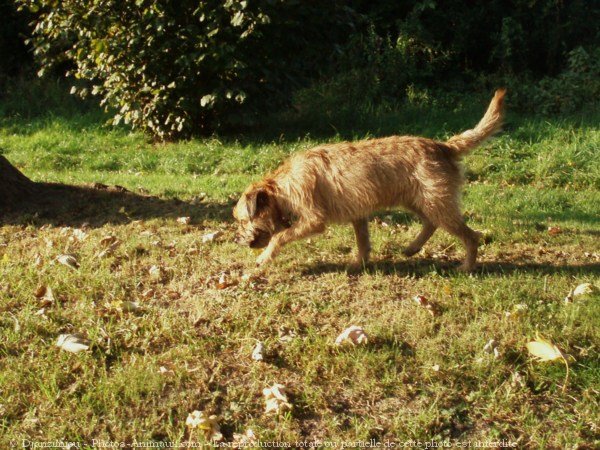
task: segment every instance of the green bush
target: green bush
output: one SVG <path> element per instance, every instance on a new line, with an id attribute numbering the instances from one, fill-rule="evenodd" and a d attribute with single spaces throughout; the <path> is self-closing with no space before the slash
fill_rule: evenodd
<path id="1" fill-rule="evenodd" d="M 408 35 L 401 34 L 395 39 L 379 36 L 373 27 L 369 27 L 365 33 L 354 35 L 345 47 L 343 52 L 337 60 L 335 65 L 316 82 L 307 88 L 298 91 L 295 97 L 296 106 L 304 112 L 335 115 L 357 112 L 359 110 L 367 111 L 375 107 L 379 108 L 394 107 L 407 96 L 416 103 L 422 102 L 424 93 L 415 87 L 432 81 L 434 73 L 444 59 L 443 53 Z"/>
<path id="2" fill-rule="evenodd" d="M 491 0 L 483 2 L 456 0 L 409 0 L 392 2 L 388 0 L 353 0 L 352 4 L 356 11 L 364 16 L 369 24 L 373 23 L 377 34 L 381 36 L 392 36 L 405 35 L 418 40 L 431 48 L 443 49 L 447 56 L 444 76 L 457 76 L 469 71 L 518 75 L 530 72 L 534 78 L 555 75 L 564 69 L 566 51 L 580 46 L 589 47 L 599 45 L 598 24 L 600 20 L 600 3 L 596 1 L 576 0 Z"/>
<path id="3" fill-rule="evenodd" d="M 217 0 L 194 1 L 144 0 L 129 1 L 101 0 L 18 0 L 36 16 L 33 43 L 43 72 L 58 62 L 71 61 L 74 67 L 67 73 L 77 80 L 71 92 L 84 96 L 91 94 L 99 97 L 103 106 L 113 113 L 113 125 L 122 122 L 147 131 L 159 139 L 170 139 L 210 130 L 217 126 L 246 123 L 260 111 L 274 107 L 285 101 L 286 93 L 320 62 L 335 50 L 337 42 L 344 38 L 351 23 L 351 12 L 339 1 L 317 1 L 313 2 L 266 0 L 253 1 Z"/>
<path id="4" fill-rule="evenodd" d="M 587 51 L 581 46 L 568 53 L 568 68 L 556 77 L 547 77 L 543 79 L 533 89 L 535 107 L 543 113 L 569 113 L 593 104 L 597 104 L 600 100 L 600 49 L 596 48 Z"/>

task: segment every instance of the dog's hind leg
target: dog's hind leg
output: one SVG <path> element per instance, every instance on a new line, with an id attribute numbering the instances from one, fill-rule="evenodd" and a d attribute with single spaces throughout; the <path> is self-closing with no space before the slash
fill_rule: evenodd
<path id="1" fill-rule="evenodd" d="M 364 264 L 368 262 L 371 249 L 368 226 L 368 219 L 359 219 L 352 222 L 354 229 L 356 237 L 358 249 L 357 264 L 360 265 Z"/>
<path id="2" fill-rule="evenodd" d="M 308 222 L 304 220 L 300 220 L 288 228 L 272 237 L 268 245 L 265 249 L 259 256 L 256 261 L 257 266 L 263 265 L 273 259 L 284 245 L 290 242 L 304 238 L 314 234 L 320 233 L 325 230 L 325 225 L 321 222 Z"/>
<path id="3" fill-rule="evenodd" d="M 459 267 L 458 270 L 466 272 L 472 271 L 475 267 L 478 249 L 480 234 L 473 230 L 465 224 L 463 217 L 458 210 L 441 219 L 440 227 L 447 231 L 461 240 L 465 247 L 466 251 L 466 256 L 463 262 Z"/>
<path id="4" fill-rule="evenodd" d="M 419 213 L 422 223 L 422 228 L 420 232 L 412 242 L 403 250 L 403 254 L 408 257 L 412 256 L 420 251 L 423 246 L 431 237 L 437 229 L 436 225 L 423 214 Z"/>

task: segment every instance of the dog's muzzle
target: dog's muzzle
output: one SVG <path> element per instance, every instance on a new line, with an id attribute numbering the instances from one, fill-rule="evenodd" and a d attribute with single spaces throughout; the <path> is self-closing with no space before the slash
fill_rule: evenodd
<path id="1" fill-rule="evenodd" d="M 238 244 L 246 246 L 257 249 L 266 247 L 271 239 L 271 235 L 269 232 L 262 230 L 256 230 L 252 233 L 248 233 L 238 234 L 234 241 Z"/>

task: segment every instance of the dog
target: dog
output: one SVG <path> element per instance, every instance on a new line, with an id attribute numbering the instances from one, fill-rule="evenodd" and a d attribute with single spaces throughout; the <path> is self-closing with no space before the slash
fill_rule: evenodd
<path id="1" fill-rule="evenodd" d="M 505 89 L 498 89 L 495 94 L 484 116 L 476 126 L 443 142 L 421 137 L 407 136 L 394 136 L 378 139 L 322 145 L 294 155 L 261 181 L 252 184 L 245 190 L 234 209 L 233 214 L 239 225 L 236 242 L 257 249 L 264 249 L 255 262 L 260 267 L 273 259 L 285 244 L 323 232 L 329 223 L 352 223 L 358 244 L 357 265 L 363 265 L 368 262 L 371 249 L 368 227 L 368 216 L 379 210 L 400 206 L 416 214 L 422 222 L 422 229 L 416 237 L 403 251 L 404 255 L 411 256 L 417 253 L 439 227 L 462 240 L 467 255 L 458 270 L 471 271 L 475 267 L 480 234 L 466 225 L 460 209 L 460 191 L 464 181 L 460 160 L 465 155 L 499 130 L 503 120 Z"/>

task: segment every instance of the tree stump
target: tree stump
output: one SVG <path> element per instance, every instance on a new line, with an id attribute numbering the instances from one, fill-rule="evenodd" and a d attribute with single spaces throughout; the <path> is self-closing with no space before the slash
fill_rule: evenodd
<path id="1" fill-rule="evenodd" d="M 32 181 L 24 175 L 12 165 L 0 154 L 0 210 L 7 210 L 18 209 L 27 203 L 38 190 L 38 184 Z"/>

